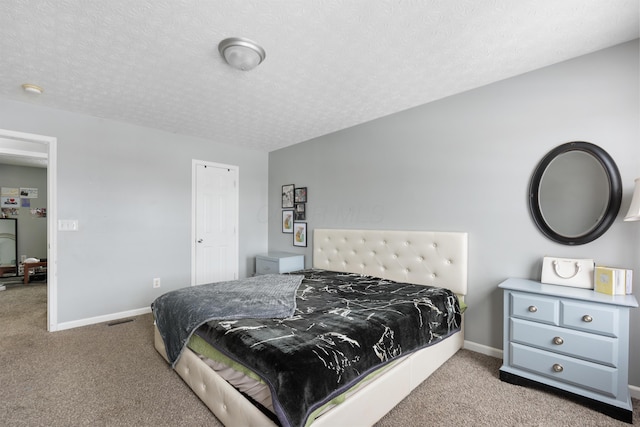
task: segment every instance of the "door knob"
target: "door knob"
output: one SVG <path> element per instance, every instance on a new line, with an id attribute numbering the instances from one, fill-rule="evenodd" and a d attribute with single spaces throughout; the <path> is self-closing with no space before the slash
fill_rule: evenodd
<path id="1" fill-rule="evenodd" d="M 203 239 L 199 239 L 198 238 L 197 243 L 202 243 L 203 241 Z"/>

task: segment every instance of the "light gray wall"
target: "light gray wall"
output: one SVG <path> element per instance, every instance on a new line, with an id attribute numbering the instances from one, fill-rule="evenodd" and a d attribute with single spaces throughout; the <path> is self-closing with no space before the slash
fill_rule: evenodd
<path id="1" fill-rule="evenodd" d="M 16 102 L 0 100 L 0 128 L 55 137 L 58 142 L 58 219 L 79 219 L 79 232 L 58 232 L 58 322 L 63 323 L 147 307 L 161 293 L 189 285 L 191 268 L 191 197 L 192 159 L 202 160 L 240 166 L 239 263 L 240 276 L 244 277 L 254 272 L 254 256 L 267 249 L 267 193 L 268 155 L 262 152 L 237 148 L 212 141 L 169 133 L 133 125 Z M 153 277 L 161 277 L 162 288 L 152 289 Z"/>
<path id="2" fill-rule="evenodd" d="M 497 284 L 509 277 L 540 278 L 541 260 L 544 255 L 594 259 L 599 264 L 629 267 L 640 273 L 640 224 L 621 222 L 630 202 L 634 178 L 640 177 L 639 87 L 638 40 L 441 100 L 274 152 L 269 155 L 269 249 L 305 253 L 307 266 L 311 266 L 311 245 L 306 249 L 291 247 L 291 234 L 281 234 L 280 190 L 283 183 L 308 187 L 307 219 L 309 232 L 321 227 L 461 231 L 469 232 L 469 289 L 465 331 L 467 340 L 494 348 L 502 349 L 502 298 Z M 528 213 L 527 188 L 535 166 L 549 150 L 563 143 L 577 140 L 589 141 L 605 149 L 618 164 L 624 186 L 624 199 L 618 219 L 604 236 L 593 242 L 579 247 L 564 246 L 548 240 L 536 228 Z M 640 349 L 640 328 L 631 327 L 631 384 L 640 385 Z M 632 312 L 632 325 L 640 325 L 640 309 Z M 636 279 L 635 293 L 640 296 L 640 280 Z"/>
<path id="3" fill-rule="evenodd" d="M 0 164 L 0 187 L 6 187 L 19 188 L 23 187 L 34 188 L 38 188 L 38 198 L 30 198 L 30 208 L 24 207 L 18 209 L 19 214 L 13 218 L 18 218 L 18 247 L 17 260 L 20 261 L 20 256 L 23 255 L 40 259 L 47 258 L 47 222 L 46 218 L 37 217 L 31 214 L 30 209 L 35 208 L 47 208 L 47 173 L 46 169 L 31 167 L 25 167 L 10 165 Z"/>

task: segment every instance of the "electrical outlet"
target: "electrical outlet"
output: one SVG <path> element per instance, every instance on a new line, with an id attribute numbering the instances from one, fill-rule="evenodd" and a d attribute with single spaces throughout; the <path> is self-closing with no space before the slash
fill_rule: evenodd
<path id="1" fill-rule="evenodd" d="M 154 278 L 153 281 L 153 288 L 160 288 L 161 285 L 160 278 Z"/>

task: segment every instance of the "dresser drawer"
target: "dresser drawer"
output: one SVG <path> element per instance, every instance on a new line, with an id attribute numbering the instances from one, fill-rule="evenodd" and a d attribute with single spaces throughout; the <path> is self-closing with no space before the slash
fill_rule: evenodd
<path id="1" fill-rule="evenodd" d="M 511 362 L 512 366 L 558 381 L 594 391 L 615 398 L 618 390 L 618 374 L 617 369 L 593 363 L 514 343 L 510 343 Z"/>
<path id="2" fill-rule="evenodd" d="M 561 303 L 561 325 L 566 327 L 583 331 L 593 333 L 616 337 L 619 329 L 619 308 L 610 306 L 590 304 L 571 300 L 562 300 Z"/>
<path id="3" fill-rule="evenodd" d="M 613 367 L 617 367 L 618 357 L 618 339 L 560 328 L 555 326 L 545 325 L 519 319 L 512 319 L 510 321 L 511 340 L 523 344 L 590 361 Z"/>
<path id="4" fill-rule="evenodd" d="M 514 292 L 510 292 L 510 305 L 511 309 L 510 316 L 554 325 L 559 325 L 560 301 L 556 298 L 547 297 L 533 294 Z"/>
<path id="5" fill-rule="evenodd" d="M 256 274 L 279 274 L 279 264 L 278 260 L 269 260 L 257 258 L 256 261 Z"/>

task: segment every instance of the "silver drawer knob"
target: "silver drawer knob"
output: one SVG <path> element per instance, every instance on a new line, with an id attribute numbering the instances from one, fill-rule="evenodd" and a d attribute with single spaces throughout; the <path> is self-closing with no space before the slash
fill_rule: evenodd
<path id="1" fill-rule="evenodd" d="M 558 336 L 557 336 L 553 338 L 552 342 L 556 345 L 562 345 L 564 342 L 563 338 Z"/>
<path id="2" fill-rule="evenodd" d="M 554 364 L 552 367 L 553 371 L 558 373 L 563 371 L 563 366 L 559 364 Z"/>
<path id="3" fill-rule="evenodd" d="M 532 305 L 533 306 L 529 306 L 528 309 L 529 312 L 533 313 L 537 312 L 538 308 L 537 307 Z"/>
<path id="4" fill-rule="evenodd" d="M 588 315 L 584 315 L 582 318 L 582 321 L 587 322 L 587 323 L 592 322 L 593 319 L 592 316 Z"/>

